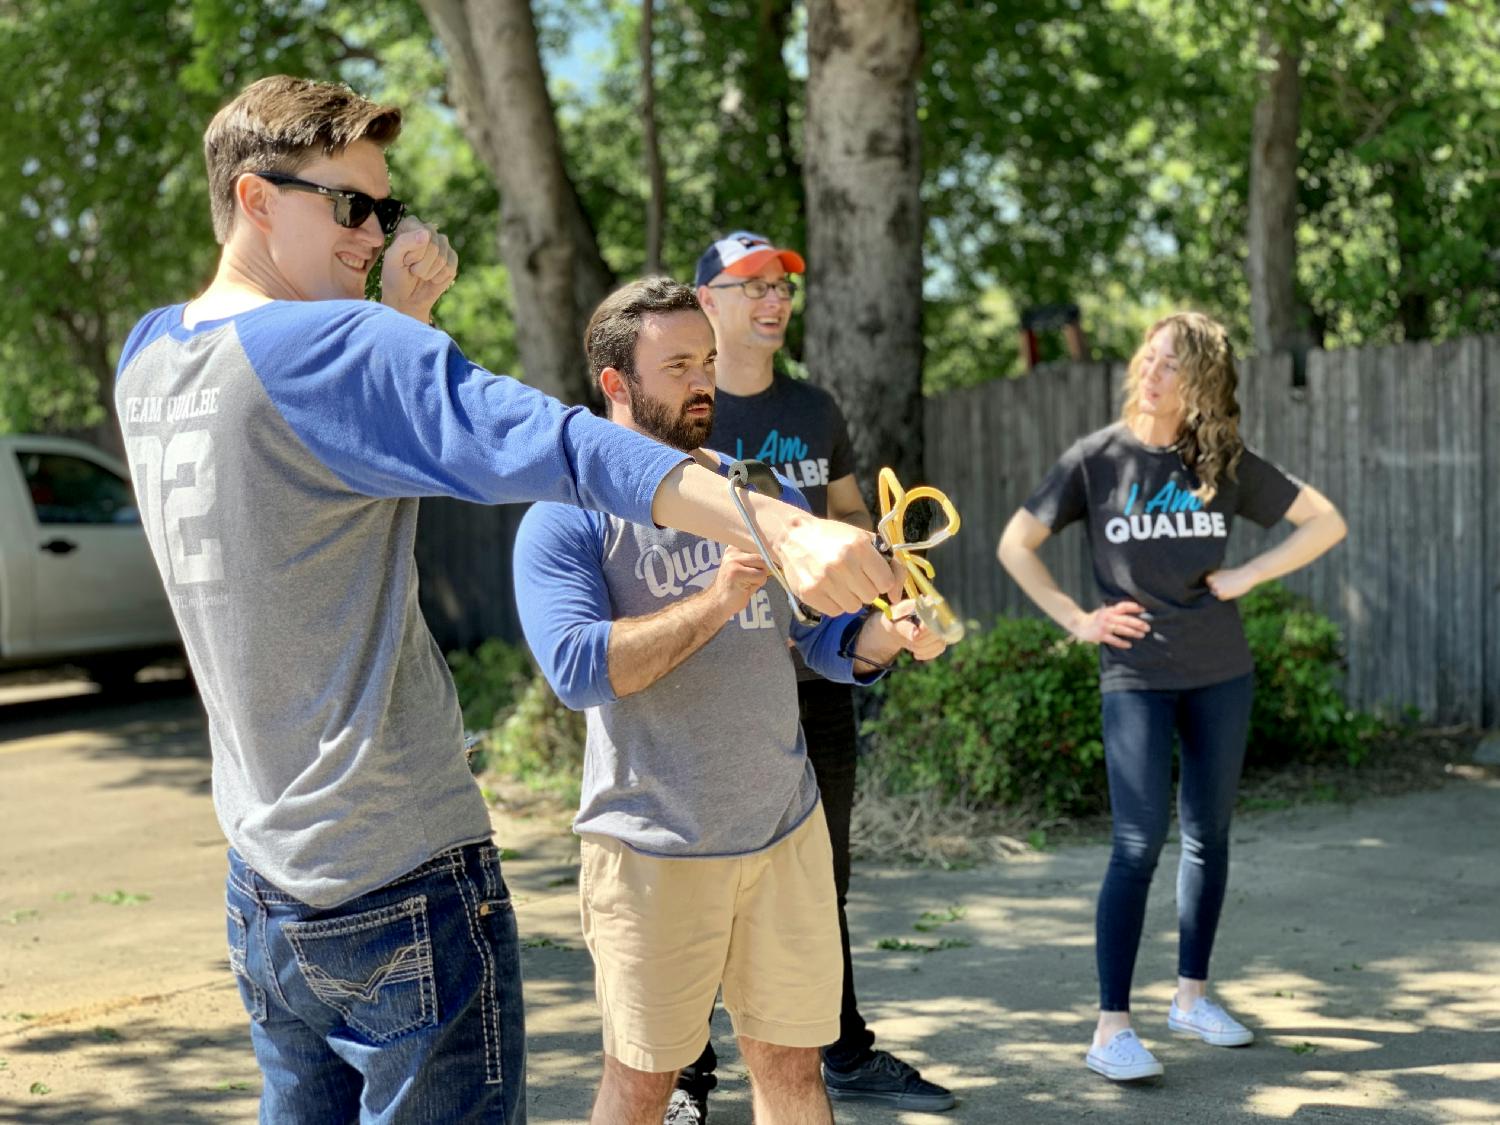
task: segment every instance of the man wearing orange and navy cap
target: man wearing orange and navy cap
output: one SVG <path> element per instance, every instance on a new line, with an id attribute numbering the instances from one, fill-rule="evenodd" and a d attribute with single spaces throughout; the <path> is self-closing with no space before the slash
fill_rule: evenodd
<path id="1" fill-rule="evenodd" d="M 749 231 L 737 231 L 713 242 L 701 256 L 694 276 L 699 303 L 713 325 L 718 350 L 715 422 L 706 447 L 740 458 L 756 458 L 774 467 L 800 488 L 816 514 L 874 530 L 856 478 L 853 453 L 842 413 L 829 392 L 777 369 L 776 357 L 784 345 L 797 285 L 790 275 L 806 273 L 803 256 Z M 844 967 L 839 1040 L 823 1049 L 824 1075 L 832 1099 L 876 1102 L 899 1110 L 938 1111 L 953 1107 L 954 1096 L 887 1052 L 873 1048 L 874 1038 L 857 1009 L 845 907 L 850 875 L 849 829 L 856 779 L 856 726 L 851 688 L 817 676 L 798 661 L 799 711 L 827 818 L 833 852 Z M 683 1071 L 666 1120 L 673 1125 L 695 1125 L 705 1119 L 707 1093 L 715 1084 L 716 1058 L 711 1041 L 697 1062 Z"/>

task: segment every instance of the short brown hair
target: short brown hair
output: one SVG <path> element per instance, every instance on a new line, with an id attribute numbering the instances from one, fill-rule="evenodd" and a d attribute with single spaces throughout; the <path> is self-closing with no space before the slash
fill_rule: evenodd
<path id="1" fill-rule="evenodd" d="M 398 138 L 402 122 L 400 108 L 373 103 L 343 85 L 277 75 L 255 81 L 215 115 L 204 135 L 204 151 L 210 187 L 212 217 L 216 240 L 223 245 L 232 232 L 236 208 L 234 191 L 237 178 L 246 172 L 271 171 L 294 173 L 320 156 L 336 156 L 356 140 L 368 140 L 384 148 Z"/>
<path id="2" fill-rule="evenodd" d="M 606 367 L 616 368 L 632 383 L 636 382 L 635 349 L 644 319 L 647 315 L 686 311 L 702 311 L 693 289 L 668 277 L 656 276 L 633 281 L 613 292 L 594 311 L 585 331 L 584 346 L 592 378 L 597 380 Z"/>

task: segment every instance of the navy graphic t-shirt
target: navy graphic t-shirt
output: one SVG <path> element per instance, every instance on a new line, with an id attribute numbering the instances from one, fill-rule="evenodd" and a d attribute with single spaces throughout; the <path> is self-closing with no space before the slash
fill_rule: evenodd
<path id="1" fill-rule="evenodd" d="M 815 516 L 828 517 L 827 485 L 854 472 L 855 462 L 845 420 L 835 400 L 826 390 L 776 371 L 770 388 L 748 397 L 717 391 L 714 424 L 706 447 L 728 453 L 734 460 L 751 459 L 766 462 L 799 488 Z M 798 652 L 792 652 L 799 682 L 821 678 L 807 667 Z"/>
<path id="2" fill-rule="evenodd" d="M 790 480 L 802 492 L 816 516 L 827 517 L 827 484 L 854 472 L 854 457 L 844 417 L 829 392 L 777 371 L 769 388 L 755 395 L 739 396 L 721 390 L 716 394 L 714 426 L 705 446 L 727 453 L 735 459 L 753 459 L 765 462 Z"/>
<path id="3" fill-rule="evenodd" d="M 1235 602 L 1219 601 L 1206 586 L 1206 575 L 1223 567 L 1233 518 L 1240 515 L 1268 528 L 1284 517 L 1303 484 L 1247 448 L 1232 479 L 1223 479 L 1212 501 L 1206 505 L 1191 492 L 1198 482 L 1174 449 L 1145 445 L 1121 422 L 1081 438 L 1062 456 L 1024 507 L 1054 532 L 1080 519 L 1085 521 L 1096 581 L 1105 604 L 1132 599 L 1143 606 L 1152 631 L 1126 650 L 1100 645 L 1101 690 L 1182 690 L 1221 682 L 1249 673 L 1253 666 Z"/>

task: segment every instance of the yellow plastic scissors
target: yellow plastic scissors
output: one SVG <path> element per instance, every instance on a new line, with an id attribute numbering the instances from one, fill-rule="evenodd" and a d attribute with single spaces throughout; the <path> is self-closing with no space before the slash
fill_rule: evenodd
<path id="1" fill-rule="evenodd" d="M 950 645 L 958 643 L 966 635 L 963 623 L 932 583 L 935 572 L 930 560 L 914 552 L 925 551 L 952 538 L 961 527 L 959 514 L 949 498 L 940 490 L 923 484 L 908 491 L 901 486 L 892 469 L 884 467 L 878 475 L 878 488 L 881 512 L 877 533 L 895 558 L 907 571 L 904 587 L 906 597 L 915 601 L 917 619 Z M 906 541 L 908 512 L 914 503 L 925 500 L 935 502 L 945 519 L 944 525 L 920 541 Z M 891 618 L 891 606 L 883 599 L 876 599 L 875 605 Z"/>

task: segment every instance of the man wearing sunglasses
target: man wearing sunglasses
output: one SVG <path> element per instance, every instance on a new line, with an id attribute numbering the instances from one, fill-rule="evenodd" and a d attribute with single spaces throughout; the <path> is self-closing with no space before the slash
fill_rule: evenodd
<path id="1" fill-rule="evenodd" d="M 451 678 L 418 610 L 414 545 L 419 497 L 440 494 L 483 503 L 549 499 L 751 547 L 721 478 L 668 447 L 480 369 L 426 320 L 457 268 L 449 245 L 392 199 L 383 151 L 400 133 L 400 110 L 371 103 L 342 86 L 277 76 L 254 83 L 217 114 L 204 136 L 211 208 L 221 256 L 215 279 L 196 299 L 148 313 L 129 336 L 119 362 L 115 395 L 138 504 L 208 714 L 216 811 L 229 843 L 227 947 L 263 1076 L 262 1121 L 516 1122 L 525 1120 L 524 1037 L 516 928 L 484 801 L 464 761 L 462 723 Z M 758 496 L 755 517 L 801 595 L 828 613 L 854 611 L 897 577 L 866 537 Z M 384 248 L 383 304 L 363 300 L 366 278 Z"/>
<path id="2" fill-rule="evenodd" d="M 874 526 L 854 474 L 854 459 L 843 415 L 831 394 L 777 370 L 776 358 L 784 344 L 797 286 L 791 275 L 806 272 L 803 256 L 750 231 L 737 231 L 713 242 L 700 257 L 695 275 L 698 299 L 713 326 L 717 348 L 717 406 L 708 447 L 771 464 L 799 487 L 815 513 L 868 530 Z M 874 1049 L 874 1036 L 857 1010 L 845 905 L 850 879 L 850 826 L 856 779 L 856 722 L 851 687 L 819 676 L 793 655 L 797 668 L 799 713 L 828 824 L 832 848 L 843 958 L 843 989 L 838 1039 L 823 1049 L 824 1078 L 833 1099 L 866 1101 L 901 1110 L 942 1111 L 955 1105 L 954 1095 L 887 1051 Z M 711 1040 L 697 1061 L 682 1071 L 666 1120 L 669 1125 L 697 1125 L 707 1117 L 707 1095 L 716 1084 L 716 1056 Z"/>

